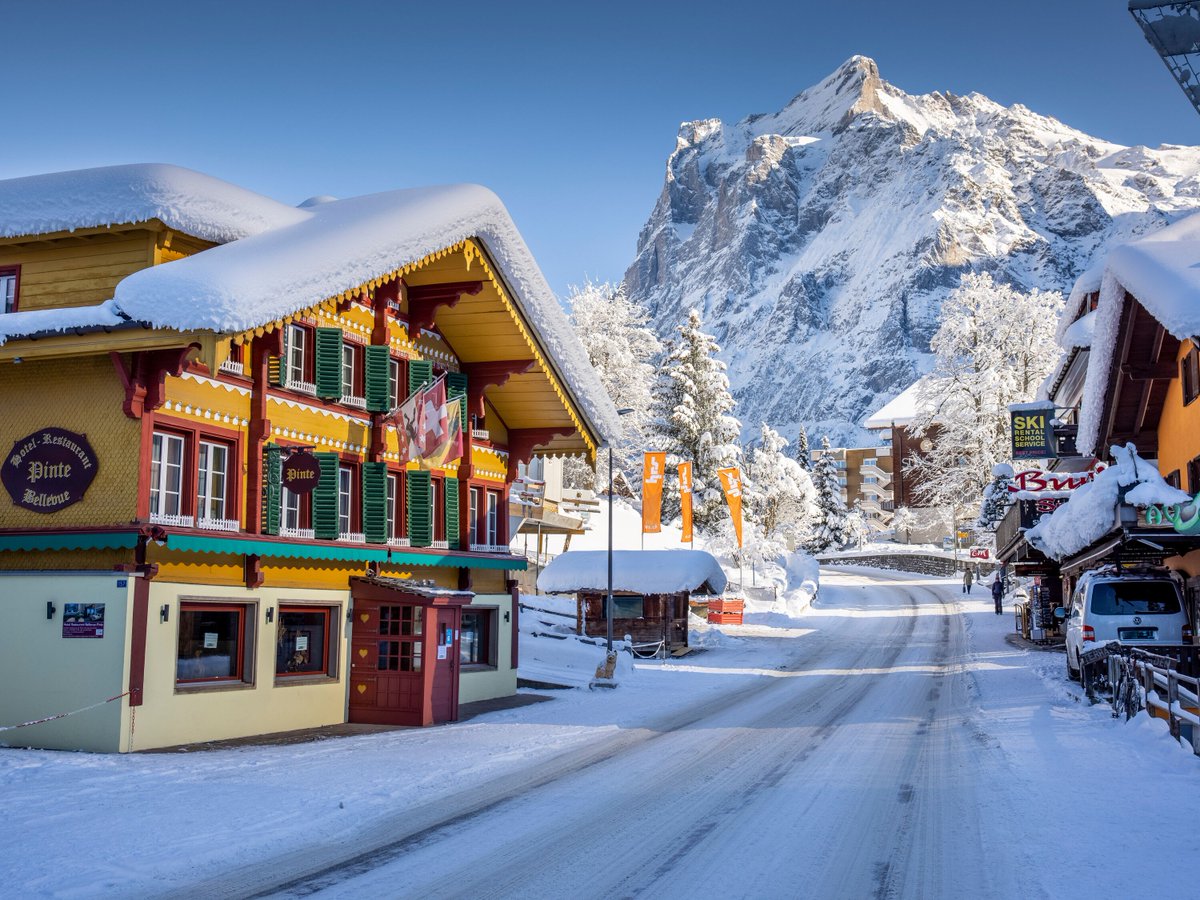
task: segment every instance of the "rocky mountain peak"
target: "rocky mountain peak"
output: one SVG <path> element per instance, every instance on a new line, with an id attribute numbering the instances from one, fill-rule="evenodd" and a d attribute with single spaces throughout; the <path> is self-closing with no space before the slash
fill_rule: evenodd
<path id="1" fill-rule="evenodd" d="M 722 345 L 748 439 L 764 420 L 791 436 L 802 421 L 813 436 L 828 432 L 835 442 L 868 440 L 857 424 L 914 380 L 929 364 L 929 346 L 942 301 L 966 271 L 986 271 L 1019 287 L 1067 290 L 1092 258 L 1117 243 L 1159 227 L 1200 207 L 1200 148 L 1126 148 L 1096 139 L 1018 104 L 1007 108 L 978 93 L 910 95 L 882 80 L 874 60 L 857 55 L 774 113 L 749 116 L 730 126 L 715 118 L 684 123 L 668 161 L 662 193 L 639 237 L 637 257 L 624 277 L 630 295 L 648 309 L 660 334 L 668 337 L 690 309 L 699 309 Z"/>

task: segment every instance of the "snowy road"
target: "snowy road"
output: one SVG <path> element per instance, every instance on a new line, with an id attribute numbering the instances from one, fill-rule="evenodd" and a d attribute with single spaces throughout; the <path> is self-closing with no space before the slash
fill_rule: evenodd
<path id="1" fill-rule="evenodd" d="M 612 692 L 567 691 L 551 702 L 495 713 L 454 725 L 316 742 L 185 754 L 100 755 L 0 749 L 0 885 L 12 897 L 540 897 L 1087 898 L 1195 895 L 1190 861 L 1200 857 L 1194 798 L 1200 797 L 1200 760 L 1166 736 L 1164 723 L 1141 716 L 1128 724 L 1083 701 L 1078 685 L 1066 681 L 1061 654 L 1019 649 L 1005 640 L 1012 621 L 992 615 L 990 596 L 961 597 L 955 581 L 866 570 L 826 569 L 819 604 L 794 620 L 771 614 L 717 638 L 712 650 L 679 661 L 642 663 Z"/>
<path id="2" fill-rule="evenodd" d="M 946 591 L 879 574 L 870 578 L 829 573 L 825 578 L 821 603 L 805 622 L 815 627 L 772 677 L 591 747 L 566 754 L 554 766 L 534 765 L 489 797 L 474 790 L 441 798 L 434 821 L 418 817 L 392 839 L 317 874 L 289 881 L 277 893 L 296 896 L 324 889 L 330 896 L 497 897 L 561 896 L 950 897 L 976 894 L 985 870 L 996 896 L 1037 896 L 1013 871 L 993 864 L 1009 851 L 988 841 L 979 816 L 982 792 L 995 789 L 979 776 L 1004 767 L 996 748 L 973 718 L 973 687 L 962 617 L 944 602 Z M 197 894 L 246 886 L 241 874 L 202 885 Z M 300 854 L 267 867 L 284 872 L 313 861 Z"/>

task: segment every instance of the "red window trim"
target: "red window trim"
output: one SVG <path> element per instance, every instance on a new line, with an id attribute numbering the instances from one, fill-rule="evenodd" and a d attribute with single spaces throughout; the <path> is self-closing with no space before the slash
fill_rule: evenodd
<path id="1" fill-rule="evenodd" d="M 11 275 L 15 276 L 15 284 L 14 289 L 13 304 L 10 312 L 15 312 L 20 310 L 21 272 L 21 267 L 18 263 L 13 265 L 8 265 L 0 266 L 0 275 Z"/>
<path id="2" fill-rule="evenodd" d="M 337 607 L 299 604 L 280 604 L 278 611 L 279 618 L 277 624 L 277 630 L 282 627 L 282 616 L 287 613 L 309 613 L 320 612 L 325 614 L 323 646 L 324 650 L 324 657 L 321 671 L 299 672 L 279 672 L 277 660 L 275 674 L 277 678 L 318 677 L 334 677 L 330 670 L 331 650 L 330 644 L 331 636 L 331 624 Z"/>
<path id="3" fill-rule="evenodd" d="M 389 466 L 386 471 L 387 476 L 396 476 L 396 492 L 394 500 L 393 517 L 393 534 L 388 537 L 402 538 L 407 537 L 406 474 L 407 469 Z"/>
<path id="4" fill-rule="evenodd" d="M 446 541 L 445 495 L 445 475 L 431 475 L 430 482 L 431 499 L 433 503 L 432 535 L 431 540 L 436 541 Z"/>
<path id="5" fill-rule="evenodd" d="M 184 613 L 197 611 L 234 612 L 239 613 L 236 655 L 236 675 L 193 679 L 175 679 L 176 685 L 189 685 L 219 683 L 247 683 L 244 670 L 246 631 L 246 625 L 252 604 L 228 604 L 199 601 L 180 601 L 179 612 L 181 622 Z M 176 658 L 178 660 L 178 638 L 176 639 Z"/>
<path id="6" fill-rule="evenodd" d="M 243 446 L 241 433 L 235 430 L 173 418 L 155 413 L 151 432 L 159 431 L 184 437 L 185 490 L 181 502 L 181 514 L 195 516 L 198 496 L 198 453 L 200 440 L 225 444 L 230 447 L 229 468 L 226 480 L 226 506 L 227 518 L 244 521 L 243 470 Z M 148 477 L 145 482 L 145 495 L 139 497 L 138 509 L 149 511 L 150 486 Z M 141 462 L 149 473 L 152 460 L 152 441 L 146 444 L 146 458 Z"/>
<path id="7" fill-rule="evenodd" d="M 362 458 L 356 455 L 344 452 L 339 454 L 338 469 L 345 467 L 351 470 L 350 502 L 350 523 L 349 532 L 362 532 L 362 526 L 361 518 L 362 512 L 362 489 L 361 470 Z M 340 505 L 340 472 L 338 478 L 339 501 Z M 340 520 L 340 506 L 339 507 L 339 522 Z"/>

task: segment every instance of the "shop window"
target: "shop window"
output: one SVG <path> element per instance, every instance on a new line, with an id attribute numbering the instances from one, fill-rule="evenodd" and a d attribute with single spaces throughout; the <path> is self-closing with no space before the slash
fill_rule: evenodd
<path id="1" fill-rule="evenodd" d="M 230 447 L 225 444 L 203 440 L 199 441 L 198 463 L 197 508 L 197 518 L 201 520 L 219 521 L 227 519 L 226 512 L 230 505 L 228 495 L 230 482 L 229 473 Z"/>
<path id="2" fill-rule="evenodd" d="M 0 303 L 2 303 L 2 313 L 16 312 L 18 304 L 18 289 L 19 267 L 0 267 Z"/>
<path id="3" fill-rule="evenodd" d="M 333 609 L 325 607 L 293 606 L 281 606 L 279 612 L 276 665 L 276 675 L 283 677 L 310 675 L 335 676 L 336 655 L 331 651 L 336 644 L 335 630 L 337 619 Z"/>
<path id="4" fill-rule="evenodd" d="M 183 475 L 185 460 L 185 440 L 183 436 L 161 432 L 154 432 L 152 440 L 152 449 L 150 491 L 150 514 L 152 518 L 178 517 L 183 514 Z"/>
<path id="5" fill-rule="evenodd" d="M 613 619 L 621 619 L 644 618 L 644 597 L 640 595 L 614 595 L 612 599 L 613 603 Z M 607 619 L 607 609 L 603 608 L 604 616 Z M 607 603 L 608 599 L 606 595 L 602 605 Z"/>
<path id="6" fill-rule="evenodd" d="M 192 684 L 252 681 L 253 616 L 249 614 L 254 607 L 248 604 L 224 604 L 201 602 L 182 602 L 180 606 L 177 648 L 177 664 L 176 681 L 180 684 Z"/>
<path id="7" fill-rule="evenodd" d="M 465 666 L 497 667 L 497 624 L 498 608 L 463 608 L 460 632 L 460 663 Z"/>
<path id="8" fill-rule="evenodd" d="M 1184 406 L 1188 405 L 1195 401 L 1200 394 L 1200 351 L 1194 343 L 1190 350 L 1181 361 L 1181 372 Z"/>

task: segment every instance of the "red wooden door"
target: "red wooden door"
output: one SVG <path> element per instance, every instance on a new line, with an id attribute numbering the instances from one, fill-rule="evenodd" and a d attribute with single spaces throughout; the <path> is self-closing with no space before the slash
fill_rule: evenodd
<path id="1" fill-rule="evenodd" d="M 351 661 L 349 722 L 408 725 L 423 725 L 424 673 L 424 643 L 426 620 L 431 611 L 421 606 L 359 599 L 355 605 L 351 645 Z"/>
<path id="2" fill-rule="evenodd" d="M 445 607 L 429 610 L 431 622 L 436 618 L 435 635 L 437 639 L 432 690 L 432 713 L 434 723 L 457 721 L 458 698 L 459 634 L 461 623 L 461 609 L 457 607 Z"/>

